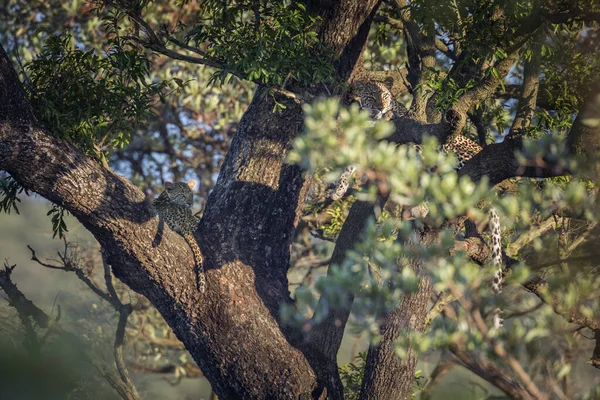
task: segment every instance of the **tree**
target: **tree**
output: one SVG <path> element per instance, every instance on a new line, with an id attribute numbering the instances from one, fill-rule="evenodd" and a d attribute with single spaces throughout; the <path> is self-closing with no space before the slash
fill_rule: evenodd
<path id="1" fill-rule="evenodd" d="M 373 337 L 361 383 L 361 398 L 406 398 L 411 396 L 418 352 L 432 346 L 448 348 L 454 359 L 515 398 L 570 397 L 569 372 L 554 362 L 568 353 L 558 351 L 544 360 L 544 371 L 523 369 L 524 358 L 516 354 L 526 329 L 527 351 L 539 357 L 540 340 L 558 340 L 545 320 L 551 312 L 599 338 L 595 236 L 598 139 L 598 6 L 591 1 L 564 2 L 460 1 L 445 2 L 352 0 L 292 2 L 207 2 L 181 2 L 178 14 L 155 13 L 163 4 L 112 0 L 95 10 L 104 18 L 103 54 L 74 50 L 64 36 L 48 36 L 43 53 L 22 71 L 25 90 L 5 50 L 0 51 L 0 168 L 10 176 L 3 190 L 3 209 L 11 209 L 20 188 L 40 194 L 56 205 L 56 233 L 61 235 L 61 210 L 70 212 L 95 236 L 114 275 L 153 304 L 188 350 L 220 398 L 344 398 L 336 357 L 352 309 Z M 256 84 L 256 93 L 240 119 L 194 235 L 205 257 L 207 293 L 196 292 L 192 255 L 181 237 L 167 229 L 157 236 L 159 222 L 142 190 L 110 169 L 108 160 L 135 162 L 131 154 L 157 151 L 142 142 L 154 130 L 142 129 L 136 144 L 126 128 L 143 125 L 152 101 L 170 88 L 185 90 L 185 79 L 149 80 L 152 53 L 214 69 L 213 82 L 222 83 L 233 77 Z M 322 180 L 334 180 L 347 165 L 357 165 L 359 186 L 345 202 L 333 205 L 339 229 L 329 229 L 336 240 L 327 278 L 316 283 L 315 291 L 297 290 L 295 303 L 289 292 L 290 249 L 304 212 L 307 194 L 313 203 L 323 201 L 313 189 Z M 497 302 L 485 290 L 488 250 L 482 235 L 481 201 L 491 201 L 502 213 L 508 230 L 505 260 L 509 280 L 537 296 L 547 314 L 526 314 L 503 333 L 488 330 L 484 314 Z M 384 81 L 395 98 L 405 97 L 408 113 L 374 125 L 365 112 L 317 99 L 334 96 L 347 105 L 354 82 Z M 435 147 L 459 133 L 476 136 L 483 149 L 455 174 L 452 161 Z M 168 131 L 158 128 L 161 149 L 171 161 L 169 173 L 182 180 L 186 153 L 171 146 Z M 431 213 L 413 223 L 401 219 L 402 207 L 417 205 L 427 199 Z M 557 257 L 540 259 L 535 245 L 556 241 L 561 250 Z M 207 149 L 207 137 L 196 140 L 179 131 L 184 140 Z M 501 188 L 501 200 L 489 199 L 489 186 Z M 181 122 L 177 107 L 160 114 Z M 138 162 L 131 177 L 141 181 L 144 165 Z M 418 158 L 409 143 L 423 144 L 423 158 Z M 590 363 L 600 365 L 596 344 Z M 502 99 L 514 99 L 506 113 Z M 9 4 L 10 11 L 23 11 L 23 6 Z"/>

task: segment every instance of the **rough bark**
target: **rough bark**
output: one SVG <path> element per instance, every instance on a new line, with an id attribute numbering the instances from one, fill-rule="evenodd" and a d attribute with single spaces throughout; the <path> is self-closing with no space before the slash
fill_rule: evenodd
<path id="1" fill-rule="evenodd" d="M 403 360 L 397 356 L 395 345 L 400 334 L 413 335 L 423 331 L 425 324 L 426 310 L 432 287 L 428 278 L 422 277 L 418 291 L 404 296 L 398 308 L 384 315 L 380 330 L 382 338 L 380 343 L 369 348 L 360 399 L 364 400 L 375 399 L 379 400 L 410 399 L 413 391 L 413 380 L 418 356 L 413 349 L 408 349 L 407 355 Z"/>

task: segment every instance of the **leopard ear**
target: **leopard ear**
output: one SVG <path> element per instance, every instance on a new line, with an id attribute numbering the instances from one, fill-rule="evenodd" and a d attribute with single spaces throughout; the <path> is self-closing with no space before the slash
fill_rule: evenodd
<path id="1" fill-rule="evenodd" d="M 169 181 L 166 181 L 164 187 L 165 185 L 165 189 L 170 189 L 173 185 L 173 183 Z"/>
<path id="2" fill-rule="evenodd" d="M 196 184 L 196 180 L 192 179 L 187 182 L 188 187 L 193 190 Z"/>

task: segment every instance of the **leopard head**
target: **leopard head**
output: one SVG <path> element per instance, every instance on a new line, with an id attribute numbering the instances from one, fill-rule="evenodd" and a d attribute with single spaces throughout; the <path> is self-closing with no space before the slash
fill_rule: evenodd
<path id="1" fill-rule="evenodd" d="M 174 183 L 168 182 L 165 183 L 165 188 L 164 193 L 169 203 L 185 206 L 191 207 L 193 203 L 193 194 L 192 189 L 196 186 L 196 181 L 192 179 L 186 183 L 184 182 L 178 182 Z"/>

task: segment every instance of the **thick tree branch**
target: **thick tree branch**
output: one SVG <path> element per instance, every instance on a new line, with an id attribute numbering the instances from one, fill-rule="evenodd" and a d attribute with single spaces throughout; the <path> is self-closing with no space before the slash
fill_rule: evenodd
<path id="1" fill-rule="evenodd" d="M 351 80 L 355 71 L 359 65 L 358 61 L 362 55 L 372 21 L 382 0 L 349 0 L 329 1 L 309 0 L 308 4 L 311 9 L 322 17 L 324 22 L 321 27 L 319 34 L 323 41 L 331 50 L 336 58 L 336 69 L 338 77 L 341 81 Z"/>
<path id="2" fill-rule="evenodd" d="M 404 34 L 407 45 L 408 67 L 408 72 L 407 79 L 410 85 L 410 92 L 414 95 L 410 109 L 411 116 L 418 121 L 425 122 L 427 121 L 426 113 L 427 103 L 432 94 L 430 90 L 425 90 L 424 85 L 430 73 L 430 69 L 434 67 L 436 63 L 435 50 L 436 50 L 434 38 L 421 34 L 419 26 L 412 19 L 406 1 L 403 0 L 395 2 L 400 16 Z"/>
<path id="3" fill-rule="evenodd" d="M 585 173 L 596 183 L 600 183 L 600 81 L 596 81 L 592 86 L 590 92 L 586 97 L 574 122 L 571 130 L 567 138 L 567 146 L 572 153 L 581 156 L 581 161 L 586 169 Z"/>
<path id="4" fill-rule="evenodd" d="M 533 160 L 522 166 L 517 159 L 516 152 L 522 150 L 522 139 L 518 138 L 507 138 L 504 142 L 488 145 L 482 151 L 469 160 L 459 172 L 459 176 L 468 176 L 475 182 L 479 181 L 485 176 L 489 177 L 489 181 L 492 186 L 501 182 L 506 179 L 514 177 L 533 177 L 542 178 L 566 175 L 570 172 L 555 165 L 537 160 Z"/>
<path id="5" fill-rule="evenodd" d="M 543 36 L 538 34 L 533 41 L 531 51 L 532 51 L 531 60 L 525 63 L 523 83 L 521 88 L 522 90 L 516 115 L 510 130 L 509 135 L 513 135 L 521 131 L 529 126 L 535 110 L 539 89 L 541 69 L 541 49 Z"/>
<path id="6" fill-rule="evenodd" d="M 600 329 L 598 329 L 594 331 L 595 339 L 595 345 L 592 356 L 588 363 L 596 368 L 600 369 Z"/>

